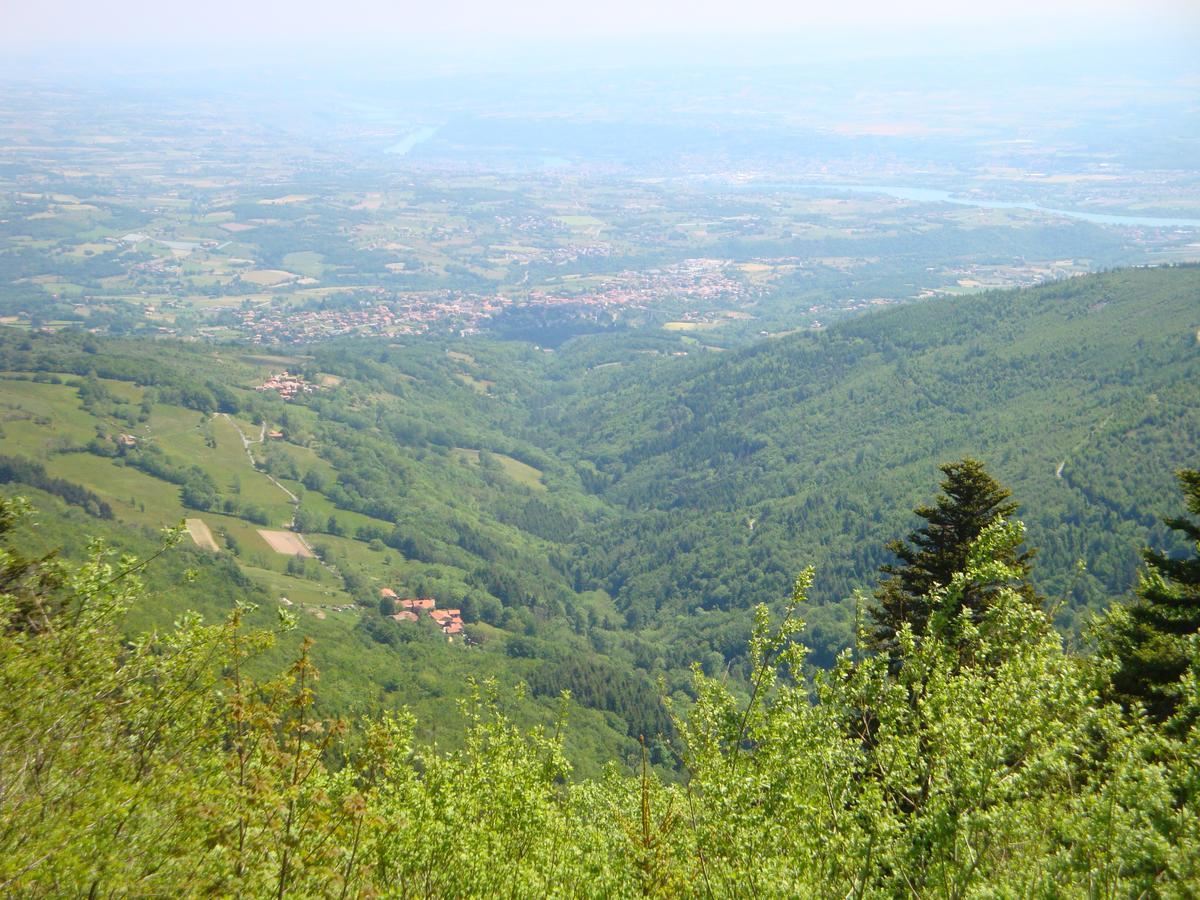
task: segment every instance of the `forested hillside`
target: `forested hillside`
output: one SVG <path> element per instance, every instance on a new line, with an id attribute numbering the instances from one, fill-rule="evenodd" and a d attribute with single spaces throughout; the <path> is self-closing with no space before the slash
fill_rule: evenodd
<path id="1" fill-rule="evenodd" d="M 968 455 L 980 457 L 1012 488 L 1037 556 L 1034 578 L 1045 593 L 1063 602 L 1057 621 L 1072 632 L 1085 608 L 1101 608 L 1132 579 L 1141 546 L 1170 539 L 1157 523 L 1176 468 L 1195 462 L 1200 429 L 1200 268 L 1121 271 L 1025 290 L 930 302 L 857 319 L 824 332 L 782 338 L 703 362 L 614 375 L 605 389 L 548 401 L 538 420 L 546 439 L 596 465 L 591 484 L 618 514 L 581 535 L 578 567 L 584 585 L 609 589 L 633 628 L 662 627 L 672 646 L 694 647 L 698 640 L 724 652 L 744 638 L 743 608 L 785 595 L 791 574 L 807 562 L 818 564 L 815 602 L 837 605 L 889 558 L 883 545 L 911 525 L 904 513 L 926 497 L 938 463 Z M 812 617 L 829 642 L 817 648 L 824 663 L 845 643 L 850 612 L 844 604 Z"/>
<path id="2" fill-rule="evenodd" d="M 561 690 L 573 694 L 567 753 L 585 775 L 609 759 L 637 760 L 637 736 L 671 735 L 662 692 L 684 707 L 694 701 L 690 664 L 745 689 L 753 604 L 782 604 L 798 570 L 817 565 L 803 640 L 814 650 L 808 662 L 827 667 L 853 639 L 854 588 L 873 588 L 889 541 L 912 530 L 911 510 L 933 494 L 939 463 L 974 455 L 1012 491 L 1036 553 L 1031 576 L 1072 642 L 1085 617 L 1130 591 L 1143 545 L 1181 549 L 1159 518 L 1170 511 L 1174 470 L 1194 463 L 1200 440 L 1200 268 L 1126 270 L 1031 289 L 924 303 L 725 353 L 705 352 L 688 336 L 611 333 L 572 339 L 552 353 L 526 343 L 485 340 L 332 341 L 290 357 L 239 346 L 106 339 L 80 333 L 0 332 L 2 491 L 36 497 L 44 525 L 21 537 L 43 552 L 61 544 L 78 557 L 90 533 L 144 554 L 160 527 L 191 519 L 184 547 L 173 549 L 154 603 L 134 606 L 128 627 L 168 626 L 185 608 L 219 617 L 240 597 L 259 605 L 258 623 L 280 610 L 297 615 L 301 626 L 280 648 L 286 654 L 304 632 L 317 638 L 312 657 L 325 673 L 320 703 L 327 713 L 414 709 L 419 740 L 459 734 L 470 675 L 528 684 L 526 695 L 506 694 L 509 714 L 524 725 L 552 722 Z M 459 610 L 465 630 L 447 636 L 426 615 L 407 622 L 383 590 Z M 268 385 L 286 368 L 306 387 L 287 397 Z M 655 763 L 675 767 L 664 743 L 651 741 Z M 184 568 L 196 572 L 191 586 L 166 589 Z"/>

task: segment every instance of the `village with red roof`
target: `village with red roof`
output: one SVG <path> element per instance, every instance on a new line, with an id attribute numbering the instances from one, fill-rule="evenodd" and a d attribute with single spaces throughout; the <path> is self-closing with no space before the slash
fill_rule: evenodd
<path id="1" fill-rule="evenodd" d="M 278 374 L 270 376 L 264 383 L 255 388 L 259 392 L 276 391 L 284 400 L 291 401 L 298 395 L 311 393 L 317 390 L 317 385 L 307 382 L 302 375 L 288 373 L 286 370 Z"/>
<path id="2" fill-rule="evenodd" d="M 394 600 L 398 609 L 391 617 L 395 621 L 418 622 L 421 612 L 425 612 L 428 616 L 441 630 L 451 643 L 456 635 L 463 634 L 464 625 L 460 609 L 438 609 L 435 598 L 401 598 L 393 589 L 384 587 L 379 592 L 381 599 Z"/>

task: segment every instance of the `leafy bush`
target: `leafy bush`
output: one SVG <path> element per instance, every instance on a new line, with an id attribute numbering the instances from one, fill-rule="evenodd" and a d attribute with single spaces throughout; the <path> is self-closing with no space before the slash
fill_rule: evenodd
<path id="1" fill-rule="evenodd" d="M 988 592 L 985 607 L 968 614 L 961 598 L 977 587 L 1019 581 L 1008 559 L 1024 537 L 1020 525 L 998 522 L 980 534 L 962 571 L 928 597 L 932 612 L 923 636 L 902 625 L 897 638 L 904 664 L 895 671 L 885 656 L 842 655 L 833 669 L 807 680 L 800 635 L 811 571 L 799 579 L 779 625 L 760 607 L 750 645 L 749 697 L 696 669 L 694 707 L 678 717 L 674 746 L 687 771 L 686 785 L 663 784 L 644 763 L 636 775 L 611 769 L 599 780 L 570 783 L 561 710 L 553 726 L 521 732 L 499 712 L 504 699 L 493 684 L 475 685 L 465 706 L 461 748 L 450 753 L 417 746 L 413 717 L 403 713 L 365 722 L 351 740 L 346 724 L 314 718 L 315 671 L 306 641 L 289 670 L 263 682 L 249 677 L 248 662 L 273 643 L 276 631 L 247 631 L 242 607 L 214 626 L 187 615 L 171 631 L 124 639 L 120 621 L 138 596 L 136 559 L 116 560 L 100 545 L 82 565 L 27 559 L 0 545 L 0 885 L 19 896 L 142 894 L 521 896 L 568 891 L 599 896 L 1131 896 L 1189 896 L 1200 884 L 1200 728 L 1164 729 L 1098 697 L 1112 662 L 1067 657 L 1047 618 L 1009 586 Z M 1182 712 L 1200 710 L 1200 639 L 1193 639 L 1180 693 Z M 22 506 L 0 502 L 0 538 L 10 534 Z M 362 622 L 391 629 L 396 623 L 367 615 Z"/>

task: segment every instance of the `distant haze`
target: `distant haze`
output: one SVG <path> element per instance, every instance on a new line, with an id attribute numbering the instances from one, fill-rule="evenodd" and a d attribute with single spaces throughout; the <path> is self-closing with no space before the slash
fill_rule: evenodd
<path id="1" fill-rule="evenodd" d="M 686 42 L 705 57 L 744 54 L 748 39 L 764 39 L 779 52 L 871 54 L 906 48 L 926 53 L 941 45 L 957 51 L 964 42 L 983 49 L 1131 39 L 1177 51 L 1191 47 L 1200 55 L 1200 5 L 1191 0 L 1067 0 L 964 3 L 959 0 L 856 0 L 852 2 L 799 3 L 776 0 L 701 0 L 574 2 L 547 0 L 444 0 L 434 3 L 375 0 L 217 0 L 194 4 L 127 0 L 113 5 L 84 0 L 11 1 L 1 17 L 0 44 L 33 57 L 51 49 L 85 51 L 117 46 L 306 53 L 334 47 L 337 54 L 367 48 L 431 58 L 451 52 L 465 63 L 474 51 L 493 59 L 529 52 L 528 44 L 562 42 L 593 47 L 620 40 L 643 44 L 634 51 L 644 58 L 658 51 L 687 53 Z M 72 59 L 59 56 L 57 63 L 70 67 Z"/>

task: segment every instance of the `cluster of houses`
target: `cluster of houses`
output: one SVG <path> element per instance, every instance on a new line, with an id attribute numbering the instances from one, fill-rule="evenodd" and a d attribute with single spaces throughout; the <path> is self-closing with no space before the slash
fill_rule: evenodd
<path id="1" fill-rule="evenodd" d="M 650 308 L 669 296 L 672 300 L 745 305 L 762 291 L 746 282 L 728 260 L 697 258 L 654 269 L 623 271 L 602 281 L 594 290 L 558 294 L 534 289 L 525 297 L 452 290 L 395 293 L 373 287 L 357 304 L 327 309 L 302 310 L 280 305 L 258 306 L 236 312 L 238 325 L 254 344 L 305 343 L 344 335 L 385 336 L 426 333 L 435 328 L 449 327 L 457 334 L 477 333 L 486 322 L 517 303 L 533 307 L 573 308 L 594 313 L 620 307 Z M 584 257 L 609 255 L 613 250 L 608 244 L 576 245 L 544 252 L 506 257 L 509 262 L 529 263 L 535 258 L 547 258 L 560 265 Z"/>
<path id="2" fill-rule="evenodd" d="M 275 391 L 285 400 L 289 401 L 293 399 L 299 394 L 311 393 L 317 390 L 317 386 L 307 381 L 300 375 L 291 374 L 285 370 L 279 374 L 270 376 L 264 383 L 255 389 L 259 391 Z"/>
<path id="3" fill-rule="evenodd" d="M 529 295 L 530 304 L 536 306 L 560 306 L 567 305 L 605 310 L 621 307 L 645 309 L 660 304 L 664 298 L 680 301 L 745 305 L 762 291 L 748 284 L 729 266 L 728 261 L 719 259 L 689 259 L 666 267 L 641 270 L 625 270 L 600 282 L 593 290 L 576 293 L 553 294 L 540 290 L 532 290 Z"/>
<path id="4" fill-rule="evenodd" d="M 314 310 L 298 310 L 283 306 L 257 307 L 239 312 L 239 326 L 253 344 L 306 343 L 346 335 L 369 336 L 394 336 L 427 333 L 433 325 L 452 325 L 458 330 L 477 331 L 479 323 L 501 311 L 510 302 L 498 295 L 448 291 L 393 294 L 373 288 L 369 293 L 374 296 L 354 306 Z"/>
<path id="5" fill-rule="evenodd" d="M 380 598 L 393 600 L 398 610 L 390 617 L 399 622 L 404 621 L 417 622 L 422 612 L 436 623 L 448 640 L 452 642 L 455 636 L 463 634 L 463 623 L 460 609 L 437 609 L 436 600 L 432 598 L 400 598 L 391 588 L 382 588 L 380 592 Z"/>

